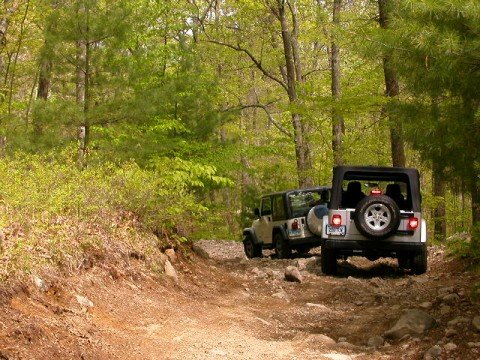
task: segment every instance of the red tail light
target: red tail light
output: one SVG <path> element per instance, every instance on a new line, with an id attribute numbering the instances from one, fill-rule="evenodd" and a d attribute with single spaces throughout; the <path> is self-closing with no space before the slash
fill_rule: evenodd
<path id="1" fill-rule="evenodd" d="M 332 217 L 332 224 L 333 226 L 337 226 L 337 227 L 341 225 L 342 221 L 342 218 L 340 214 L 334 214 Z"/>
<path id="2" fill-rule="evenodd" d="M 414 217 L 410 217 L 408 221 L 408 225 L 410 229 L 414 230 L 418 227 L 419 223 L 419 222 L 418 218 Z"/>
<path id="3" fill-rule="evenodd" d="M 295 219 L 292 224 L 291 227 L 292 230 L 298 230 L 299 228 L 299 224 L 297 219 Z"/>
<path id="4" fill-rule="evenodd" d="M 381 189 L 375 189 L 371 190 L 371 195 L 381 195 L 382 193 Z"/>

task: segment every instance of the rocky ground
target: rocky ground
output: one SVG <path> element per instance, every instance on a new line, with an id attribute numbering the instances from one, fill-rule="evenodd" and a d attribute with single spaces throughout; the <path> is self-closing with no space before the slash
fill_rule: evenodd
<path id="1" fill-rule="evenodd" d="M 480 277 L 475 273 L 467 270 L 460 261 L 447 258 L 443 249 L 435 247 L 429 248 L 429 271 L 422 276 L 413 276 L 398 269 L 395 261 L 389 259 L 372 262 L 359 258 L 340 263 L 338 276 L 325 276 L 320 271 L 318 247 L 305 256 L 287 260 L 279 260 L 266 251 L 262 259 L 246 260 L 241 243 L 221 241 L 200 241 L 190 249 L 167 253 L 166 269 L 169 276 L 156 276 L 144 269 L 140 259 L 132 258 L 132 269 L 121 271 L 101 264 L 70 277 L 47 274 L 33 276 L 27 282 L 6 287 L 0 295 L 0 359 L 230 359 L 480 359 L 480 310 L 478 305 Z"/>

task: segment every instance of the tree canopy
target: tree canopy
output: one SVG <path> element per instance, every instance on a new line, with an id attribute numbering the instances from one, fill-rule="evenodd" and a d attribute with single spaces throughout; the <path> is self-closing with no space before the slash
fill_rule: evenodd
<path id="1" fill-rule="evenodd" d="M 146 188 L 157 188 L 157 196 L 167 190 L 175 193 L 176 207 L 163 197 L 160 201 L 172 216 L 165 223 L 169 232 L 192 237 L 212 236 L 237 238 L 249 220 L 258 197 L 262 192 L 302 186 L 328 184 L 334 164 L 399 165 L 421 168 L 425 208 L 433 211 L 428 220 L 446 229 L 436 233 L 441 238 L 480 227 L 480 167 L 477 150 L 480 145 L 480 4 L 474 0 L 380 0 L 376 2 L 329 0 L 185 0 L 176 2 L 160 0 L 4 0 L 0 7 L 0 152 L 5 165 L 24 158 L 32 162 L 67 161 L 76 172 L 110 170 L 145 176 Z M 189 216 L 188 226 L 173 215 Z M 162 211 L 154 205 L 141 211 Z M 471 244 L 477 246 L 480 240 L 477 234 Z"/>

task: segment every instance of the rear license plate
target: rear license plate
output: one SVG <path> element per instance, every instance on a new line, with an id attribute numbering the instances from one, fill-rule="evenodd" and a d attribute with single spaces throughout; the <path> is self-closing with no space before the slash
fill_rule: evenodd
<path id="1" fill-rule="evenodd" d="M 292 236 L 297 236 L 301 235 L 301 231 L 300 229 L 296 230 L 294 230 L 290 229 L 289 231 L 289 235 Z"/>
<path id="2" fill-rule="evenodd" d="M 346 226 L 344 225 L 336 227 L 329 225 L 327 225 L 326 232 L 327 235 L 333 235 L 344 236 L 346 233 Z"/>

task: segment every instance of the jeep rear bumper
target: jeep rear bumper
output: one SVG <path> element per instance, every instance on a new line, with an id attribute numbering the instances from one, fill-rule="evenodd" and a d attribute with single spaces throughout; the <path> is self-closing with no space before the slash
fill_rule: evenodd
<path id="1" fill-rule="evenodd" d="M 307 245 L 320 246 L 321 244 L 321 238 L 318 236 L 311 236 L 309 237 L 303 237 L 295 239 L 296 238 L 290 238 L 288 239 L 290 246 L 303 245 Z"/>
<path id="2" fill-rule="evenodd" d="M 374 255 L 380 257 L 384 257 L 397 256 L 398 254 L 411 253 L 421 253 L 426 247 L 426 243 L 418 242 L 397 242 L 377 240 L 376 241 L 368 240 L 369 241 L 361 240 L 352 240 L 330 239 L 322 239 L 322 248 L 331 249 L 335 250 L 337 255 L 357 256 Z"/>

